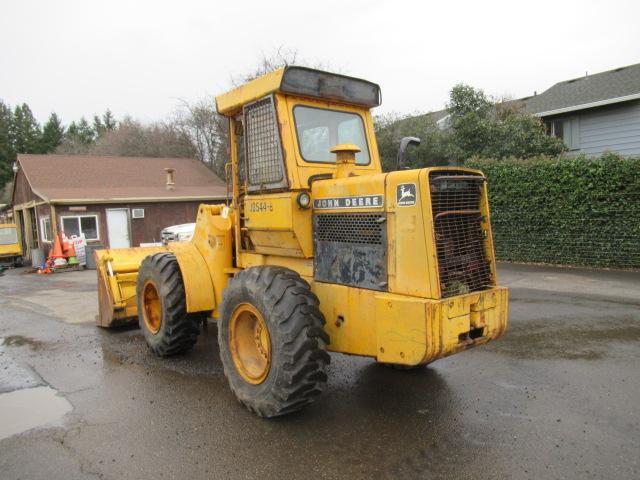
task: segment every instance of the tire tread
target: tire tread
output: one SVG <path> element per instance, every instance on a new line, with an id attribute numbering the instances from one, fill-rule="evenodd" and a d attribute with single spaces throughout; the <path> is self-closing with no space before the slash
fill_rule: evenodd
<path id="1" fill-rule="evenodd" d="M 286 268 L 269 266 L 249 268 L 241 271 L 231 279 L 224 296 L 221 308 L 221 320 L 227 322 L 236 304 L 230 304 L 231 292 L 242 292 L 251 296 L 263 296 L 265 302 L 271 306 L 270 316 L 277 332 L 270 332 L 272 340 L 279 342 L 278 351 L 282 361 L 282 369 L 272 388 L 257 398 L 247 395 L 243 389 L 236 388 L 234 384 L 238 376 L 233 365 L 229 365 L 223 360 L 224 371 L 234 392 L 238 398 L 249 410 L 262 417 L 273 417 L 293 412 L 307 406 L 324 390 L 327 381 L 326 366 L 330 361 L 330 355 L 325 351 L 330 339 L 323 328 L 325 320 L 319 309 L 319 301 L 316 295 L 311 292 L 309 284 L 295 272 Z M 223 334 L 223 329 L 219 328 L 219 342 L 221 351 L 228 348 L 228 341 Z"/>
<path id="2" fill-rule="evenodd" d="M 140 271 L 144 275 L 140 276 L 137 287 L 139 318 L 139 323 L 144 332 L 149 346 L 153 352 L 162 357 L 175 355 L 187 352 L 195 345 L 199 332 L 199 326 L 193 315 L 186 313 L 186 296 L 181 272 L 177 261 L 173 253 L 163 252 L 146 257 L 141 264 Z M 162 323 L 166 324 L 157 335 L 161 335 L 153 342 L 148 341 L 150 333 L 146 329 L 140 306 L 141 290 L 146 277 L 147 270 L 156 283 L 161 299 L 164 295 Z"/>

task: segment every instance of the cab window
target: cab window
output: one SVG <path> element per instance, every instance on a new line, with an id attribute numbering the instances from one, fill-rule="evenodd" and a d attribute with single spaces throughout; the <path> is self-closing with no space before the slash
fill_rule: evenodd
<path id="1" fill-rule="evenodd" d="M 0 245 L 10 245 L 18 243 L 17 231 L 15 227 L 2 227 L 0 230 Z"/>
<path id="2" fill-rule="evenodd" d="M 369 164 L 370 158 L 362 116 L 355 113 L 297 105 L 293 110 L 297 136 L 301 156 L 306 162 L 335 163 L 335 155 L 330 153 L 330 149 L 337 144 L 355 144 L 362 150 L 356 154 L 356 164 L 361 165 Z"/>

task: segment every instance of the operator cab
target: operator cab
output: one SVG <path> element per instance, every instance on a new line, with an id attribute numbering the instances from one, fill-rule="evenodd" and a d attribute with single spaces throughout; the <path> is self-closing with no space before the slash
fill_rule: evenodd
<path id="1" fill-rule="evenodd" d="M 351 144 L 358 147 L 354 170 L 359 175 L 379 173 L 381 170 L 370 109 L 381 104 L 380 86 L 368 81 L 302 67 L 290 66 L 269 73 L 216 98 L 218 112 L 230 118 L 232 144 L 231 155 L 237 157 L 239 165 L 237 175 L 241 190 L 256 192 L 309 189 L 309 181 L 319 177 L 328 178 L 336 169 L 336 157 L 330 150 L 338 144 Z"/>

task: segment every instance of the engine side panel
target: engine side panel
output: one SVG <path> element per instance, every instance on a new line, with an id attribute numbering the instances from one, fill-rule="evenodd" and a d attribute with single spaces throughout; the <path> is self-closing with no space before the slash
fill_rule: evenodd
<path id="1" fill-rule="evenodd" d="M 380 213 L 332 213 L 314 215 L 314 244 L 316 253 L 314 259 L 315 277 L 317 281 L 346 285 L 369 289 L 386 291 L 388 285 L 387 278 L 387 239 L 386 216 Z"/>
<path id="2" fill-rule="evenodd" d="M 313 184 L 313 230 L 314 252 L 314 277 L 315 281 L 381 291 L 388 290 L 388 247 L 387 220 L 385 211 L 384 182 L 385 174 L 366 176 L 355 176 L 347 178 L 320 181 Z"/>

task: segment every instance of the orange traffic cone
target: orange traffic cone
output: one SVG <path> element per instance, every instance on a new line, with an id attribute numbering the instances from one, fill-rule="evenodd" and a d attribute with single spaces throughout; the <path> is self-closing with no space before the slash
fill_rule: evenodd
<path id="1" fill-rule="evenodd" d="M 69 240 L 64 233 L 63 231 L 60 236 L 61 236 L 62 251 L 64 256 L 67 257 L 69 256 L 68 253 L 70 241 Z"/>
<path id="2" fill-rule="evenodd" d="M 62 247 L 59 235 L 56 235 L 53 249 L 50 252 L 49 257 L 50 259 L 63 258 L 65 257 L 62 250 Z"/>

